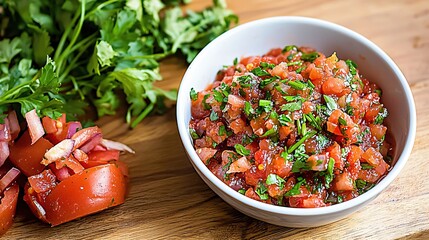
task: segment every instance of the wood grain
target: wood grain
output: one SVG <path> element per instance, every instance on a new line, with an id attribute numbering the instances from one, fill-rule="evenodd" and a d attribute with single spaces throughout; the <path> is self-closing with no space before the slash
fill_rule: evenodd
<path id="1" fill-rule="evenodd" d="M 130 194 L 126 203 L 121 206 L 53 228 L 38 221 L 30 215 L 24 204 L 21 205 L 13 227 L 3 238 L 8 239 L 181 239 L 185 238 L 200 239 L 340 239 L 393 239 L 397 238 L 412 239 L 429 239 L 429 177 L 429 140 L 429 93 L 429 4 L 428 0 L 367 0 L 363 1 L 343 0 L 331 1 L 317 0 L 309 1 L 229 0 L 229 5 L 240 17 L 242 23 L 266 17 L 284 15 L 295 15 L 319 18 L 340 24 L 360 33 L 374 42 L 388 53 L 400 67 L 407 78 L 413 92 L 417 109 L 417 137 L 412 154 L 406 166 L 396 180 L 376 200 L 360 211 L 341 221 L 322 227 L 307 229 L 294 229 L 275 226 L 252 219 L 238 212 L 224 202 L 205 185 L 195 172 L 187 159 L 179 138 L 175 121 L 175 112 L 173 108 L 162 116 L 152 116 L 148 118 L 133 131 L 128 130 L 121 117 L 108 117 L 99 121 L 107 137 L 127 143 L 136 150 L 135 156 L 128 155 L 123 159 L 130 165 L 131 177 L 131 185 Z M 187 65 L 182 60 L 170 57 L 162 63 L 162 73 L 165 80 L 157 84 L 166 89 L 177 88 Z M 194 0 L 190 7 L 197 10 L 209 5 L 210 1 Z"/>

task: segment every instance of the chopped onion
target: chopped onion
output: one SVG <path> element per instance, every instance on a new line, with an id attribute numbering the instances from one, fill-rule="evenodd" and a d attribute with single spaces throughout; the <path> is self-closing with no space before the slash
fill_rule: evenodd
<path id="1" fill-rule="evenodd" d="M 20 171 L 16 168 L 12 167 L 0 180 L 0 193 L 1 193 L 16 180 L 20 173 Z"/>
<path id="2" fill-rule="evenodd" d="M 9 122 L 7 118 L 4 119 L 4 124 L 0 124 L 0 141 L 2 141 L 7 142 L 11 140 L 10 130 L 9 123 Z"/>
<path id="3" fill-rule="evenodd" d="M 50 149 L 45 153 L 44 158 L 41 162 L 41 164 L 47 165 L 58 160 L 67 158 L 72 153 L 75 141 L 70 139 L 65 139 Z"/>
<path id="4" fill-rule="evenodd" d="M 71 139 L 75 140 L 75 144 L 74 149 L 80 148 L 82 146 L 93 138 L 97 135 L 101 134 L 101 129 L 95 126 L 94 127 L 90 127 L 82 129 L 76 132 L 71 138 Z"/>
<path id="5" fill-rule="evenodd" d="M 109 150 L 113 150 L 126 151 L 130 153 L 135 153 L 135 151 L 128 146 L 122 143 L 110 140 L 104 139 L 101 140 L 101 145 L 105 147 Z"/>
<path id="6" fill-rule="evenodd" d="M 20 131 L 20 127 L 18 119 L 15 111 L 12 111 L 8 113 L 8 118 L 9 122 L 10 132 L 12 140 L 16 139 L 18 136 Z"/>
<path id="7" fill-rule="evenodd" d="M 96 134 L 93 138 L 88 141 L 83 145 L 79 149 L 86 153 L 87 153 L 93 149 L 98 145 L 100 144 L 102 139 L 102 135 L 100 134 Z"/>
<path id="8" fill-rule="evenodd" d="M 202 148 L 196 149 L 196 152 L 199 157 L 204 163 L 215 155 L 217 151 L 216 149 L 204 147 L 205 148 Z"/>
<path id="9" fill-rule="evenodd" d="M 70 138 L 80 129 L 82 129 L 82 126 L 80 122 L 71 122 L 67 123 L 68 125 L 68 130 L 66 138 Z"/>
<path id="10" fill-rule="evenodd" d="M 73 155 L 76 159 L 77 160 L 80 162 L 82 162 L 87 163 L 89 158 L 88 159 L 88 155 L 83 151 L 79 149 L 77 149 L 73 151 Z"/>
<path id="11" fill-rule="evenodd" d="M 25 114 L 25 116 L 29 129 L 29 131 L 32 143 L 30 144 L 32 145 L 44 135 L 45 133 L 41 120 L 37 114 L 35 109 L 33 109 Z"/>
<path id="12" fill-rule="evenodd" d="M 2 166 L 5 161 L 9 156 L 10 153 L 8 143 L 6 142 L 2 142 L 1 140 L 0 145 L 0 166 Z"/>

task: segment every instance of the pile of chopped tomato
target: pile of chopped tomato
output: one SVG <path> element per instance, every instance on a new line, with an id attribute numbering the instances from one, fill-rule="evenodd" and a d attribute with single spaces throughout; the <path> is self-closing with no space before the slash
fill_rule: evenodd
<path id="1" fill-rule="evenodd" d="M 349 200 L 362 194 L 374 186 L 388 172 L 392 162 L 390 154 L 392 149 L 391 144 L 385 140 L 387 128 L 383 123 L 388 114 L 386 109 L 380 101 L 381 91 L 377 86 L 360 75 L 356 64 L 351 60 L 339 60 L 334 52 L 329 58 L 314 49 L 292 45 L 284 48 L 273 49 L 263 56 L 253 56 L 234 60 L 234 64 L 219 71 L 214 82 L 201 92 L 191 89 L 190 95 L 192 103 L 191 108 L 192 117 L 189 128 L 196 152 L 205 165 L 221 180 L 233 189 L 253 199 L 275 205 L 304 208 L 323 207 Z"/>
<path id="2" fill-rule="evenodd" d="M 56 120 L 46 117 L 40 119 L 34 109 L 25 115 L 28 128 L 21 129 L 15 111 L 10 111 L 0 126 L 0 237 L 12 225 L 21 185 L 24 190 L 24 200 L 36 217 L 54 226 L 124 203 L 128 180 L 128 170 L 126 165 L 118 159 L 121 151 L 133 152 L 129 147 L 120 143 L 104 139 L 100 128 L 95 127 L 82 128 L 81 122 L 66 122 L 65 114 Z M 18 184 L 20 175 L 25 184 Z"/>

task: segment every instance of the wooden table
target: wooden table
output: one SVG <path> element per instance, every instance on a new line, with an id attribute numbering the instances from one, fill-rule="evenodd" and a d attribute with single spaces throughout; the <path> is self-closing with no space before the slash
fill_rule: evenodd
<path id="1" fill-rule="evenodd" d="M 399 66 L 407 78 L 413 92 L 417 108 L 417 136 L 413 152 L 406 166 L 396 180 L 374 201 L 362 210 L 343 220 L 329 225 L 310 229 L 294 229 L 276 226 L 255 220 L 240 213 L 227 204 L 206 186 L 196 173 L 187 159 L 177 132 L 174 108 L 162 116 L 152 116 L 148 118 L 133 131 L 128 130 L 121 117 L 105 118 L 99 121 L 107 137 L 127 143 L 136 150 L 135 156 L 129 155 L 124 158 L 129 165 L 131 173 L 131 188 L 128 200 L 121 206 L 53 228 L 36 220 L 23 205 L 20 209 L 13 227 L 4 238 L 9 239 L 109 239 L 176 239 L 180 238 L 213 239 L 275 239 L 279 238 L 294 239 L 377 239 L 414 238 L 429 239 L 429 139 L 429 87 L 429 0 L 371 0 L 361 1 L 343 0 L 333 1 L 319 0 L 309 1 L 291 0 L 287 1 L 253 0 L 229 0 L 229 7 L 239 15 L 241 23 L 270 16 L 295 15 L 319 18 L 345 26 L 367 37 L 387 52 Z M 186 67 L 184 61 L 174 58 L 163 61 L 162 71 L 165 80 L 158 85 L 166 88 L 177 88 Z M 209 4 L 209 0 L 194 0 L 190 7 L 194 9 L 201 9 Z"/>

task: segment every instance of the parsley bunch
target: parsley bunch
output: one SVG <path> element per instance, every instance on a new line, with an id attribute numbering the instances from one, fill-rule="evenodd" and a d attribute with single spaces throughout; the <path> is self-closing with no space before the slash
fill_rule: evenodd
<path id="1" fill-rule="evenodd" d="M 179 52 L 190 62 L 203 47 L 230 27 L 231 23 L 237 22 L 237 18 L 226 6 L 224 0 L 214 0 L 213 6 L 199 12 L 188 11 L 185 16 L 178 5 L 188 3 L 188 0 L 104 0 L 1 0 L 0 22 L 0 114 L 5 114 L 12 106 L 23 114 L 36 107 L 39 114 L 54 117 L 65 111 L 70 117 L 85 113 L 88 104 L 95 107 L 98 116 L 115 114 L 120 106 L 122 92 L 128 104 L 126 120 L 133 128 L 153 111 L 161 112 L 165 108 L 164 99 L 176 100 L 176 90 L 167 91 L 154 87 L 153 83 L 161 79 L 159 72 L 159 60 Z"/>

